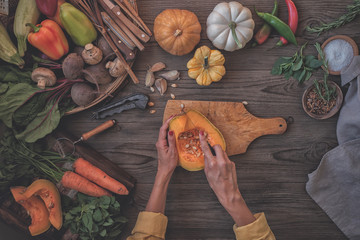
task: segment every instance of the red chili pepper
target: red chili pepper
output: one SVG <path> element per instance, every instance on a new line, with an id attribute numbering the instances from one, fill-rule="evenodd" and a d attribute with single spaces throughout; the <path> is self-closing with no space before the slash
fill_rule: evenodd
<path id="1" fill-rule="evenodd" d="M 57 60 L 67 53 L 68 53 L 69 47 L 68 42 L 61 28 L 54 20 L 46 19 L 36 26 L 30 23 L 25 25 L 33 28 L 34 32 L 29 33 L 28 38 L 28 42 L 35 47 L 48 56 L 51 60 Z"/>
<path id="2" fill-rule="evenodd" d="M 58 0 L 36 0 L 36 3 L 38 8 L 41 13 L 49 17 L 53 17 L 55 15 L 57 8 L 57 4 Z"/>
<path id="3" fill-rule="evenodd" d="M 285 0 L 286 4 L 287 4 L 288 10 L 289 15 L 288 24 L 293 33 L 295 34 L 298 24 L 298 12 L 296 7 L 293 1 L 291 0 Z M 282 46 L 287 44 L 288 42 L 284 37 L 280 37 L 280 41 L 277 42 L 276 46 Z"/>
<path id="4" fill-rule="evenodd" d="M 268 23 L 265 23 L 259 30 L 255 35 L 254 38 L 255 41 L 253 45 L 251 46 L 255 47 L 254 46 L 263 44 L 268 38 L 271 32 L 272 28 Z M 274 7 L 271 14 L 277 16 L 278 10 L 278 4 L 277 0 L 275 0 L 274 3 Z"/>

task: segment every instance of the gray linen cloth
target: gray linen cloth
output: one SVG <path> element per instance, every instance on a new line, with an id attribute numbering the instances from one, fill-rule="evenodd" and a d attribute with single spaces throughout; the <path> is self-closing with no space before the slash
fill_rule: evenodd
<path id="1" fill-rule="evenodd" d="M 341 72 L 342 87 L 346 84 L 350 83 L 348 91 L 345 97 L 344 104 L 340 112 L 337 127 L 337 137 L 340 145 L 324 155 L 317 169 L 313 173 L 309 174 L 309 180 L 306 185 L 306 189 L 308 193 L 313 199 L 327 214 L 347 237 L 352 240 L 360 240 L 360 88 L 360 56 L 355 56 L 349 66 Z"/>
<path id="2" fill-rule="evenodd" d="M 353 139 L 360 138 L 360 75 L 360 56 L 355 56 L 349 66 L 341 72 L 341 82 L 342 86 L 351 83 L 345 97 L 343 105 L 341 109 L 337 125 L 337 136 L 339 144 L 341 144 Z"/>

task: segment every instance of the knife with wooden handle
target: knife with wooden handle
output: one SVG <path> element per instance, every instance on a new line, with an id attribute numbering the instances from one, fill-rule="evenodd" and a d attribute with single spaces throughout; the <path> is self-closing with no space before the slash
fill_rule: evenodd
<path id="1" fill-rule="evenodd" d="M 118 38 L 122 40 L 122 41 L 126 46 L 132 50 L 137 46 L 133 43 L 133 42 L 120 28 L 111 18 L 106 12 L 101 12 L 101 15 L 104 22 Z"/>
<path id="2" fill-rule="evenodd" d="M 130 61 L 134 59 L 135 57 L 135 55 L 133 51 L 129 48 L 113 33 L 109 27 L 107 30 L 107 31 L 109 35 L 115 44 L 121 52 L 125 55 L 125 59 L 128 61 Z"/>
<path id="3" fill-rule="evenodd" d="M 119 7 L 135 22 L 150 36 L 151 38 L 152 34 L 150 30 L 140 17 L 136 11 L 134 9 L 129 2 L 120 0 L 114 0 Z M 128 4 L 130 5 L 127 5 Z"/>
<path id="4" fill-rule="evenodd" d="M 110 10 L 114 13 L 114 14 L 130 31 L 140 40 L 144 42 L 148 42 L 150 39 L 150 37 L 143 31 L 128 19 L 121 11 L 120 7 L 114 4 L 109 0 L 101 0 L 100 3 L 106 10 L 106 8 Z"/>

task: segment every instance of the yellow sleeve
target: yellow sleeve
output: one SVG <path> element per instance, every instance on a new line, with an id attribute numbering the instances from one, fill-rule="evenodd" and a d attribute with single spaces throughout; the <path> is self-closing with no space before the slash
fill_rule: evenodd
<path id="1" fill-rule="evenodd" d="M 276 239 L 269 226 L 265 217 L 265 213 L 258 213 L 254 215 L 256 219 L 255 221 L 247 225 L 239 227 L 235 224 L 234 223 L 233 229 L 237 240 L 274 240 Z"/>
<path id="2" fill-rule="evenodd" d="M 166 216 L 160 213 L 157 213 L 144 211 L 139 213 L 134 229 L 133 229 L 131 235 L 126 239 L 129 240 L 164 240 L 166 231 L 167 225 L 168 220 Z"/>

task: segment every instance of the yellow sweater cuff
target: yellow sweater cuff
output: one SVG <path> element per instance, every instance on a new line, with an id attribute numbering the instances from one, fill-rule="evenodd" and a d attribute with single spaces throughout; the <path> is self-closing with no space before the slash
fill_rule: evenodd
<path id="1" fill-rule="evenodd" d="M 168 218 L 164 215 L 160 213 L 157 213 L 144 211 L 139 213 L 136 224 L 133 230 L 132 229 L 132 234 L 138 234 L 138 233 L 156 237 L 161 239 L 165 239 L 165 235 L 167 226 Z"/>
<path id="2" fill-rule="evenodd" d="M 253 216 L 257 219 L 255 221 L 247 225 L 239 227 L 235 224 L 234 223 L 233 229 L 237 240 L 275 240 L 275 237 L 272 232 L 268 224 L 264 213 L 258 213 Z"/>

